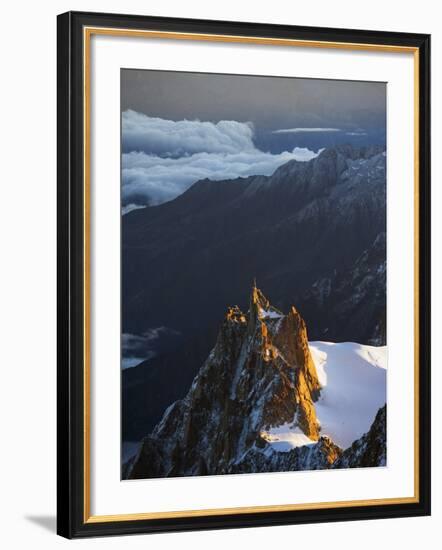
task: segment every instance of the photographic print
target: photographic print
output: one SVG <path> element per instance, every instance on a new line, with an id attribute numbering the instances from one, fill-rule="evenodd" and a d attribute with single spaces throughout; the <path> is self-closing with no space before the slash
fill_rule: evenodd
<path id="1" fill-rule="evenodd" d="M 122 238 L 121 479 L 134 479 L 376 467 L 387 465 L 386 392 L 387 364 L 386 299 L 386 83 L 372 82 L 121 69 L 121 222 Z"/>
<path id="2" fill-rule="evenodd" d="M 69 538 L 311 523 L 430 515 L 431 506 L 430 239 L 430 35 L 424 34 L 80 12 L 66 12 L 57 17 L 57 534 Z"/>

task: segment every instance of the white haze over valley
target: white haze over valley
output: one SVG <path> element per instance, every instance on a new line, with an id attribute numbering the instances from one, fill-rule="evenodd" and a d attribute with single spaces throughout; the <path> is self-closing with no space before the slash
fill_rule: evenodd
<path id="1" fill-rule="evenodd" d="M 320 153 L 301 147 L 275 154 L 259 150 L 254 143 L 254 127 L 252 123 L 227 120 L 216 122 L 193 120 L 185 120 L 175 121 L 152 117 L 130 110 L 122 112 L 122 141 L 123 145 L 122 166 L 122 182 L 123 214 L 146 205 L 156 205 L 172 200 L 189 188 L 194 182 L 207 178 L 216 181 L 256 175 L 270 175 L 280 166 L 291 160 L 306 161 L 316 157 Z"/>

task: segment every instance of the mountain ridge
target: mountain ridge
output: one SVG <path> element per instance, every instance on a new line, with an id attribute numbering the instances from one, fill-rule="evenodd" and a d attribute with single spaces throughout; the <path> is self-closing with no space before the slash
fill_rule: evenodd
<path id="1" fill-rule="evenodd" d="M 200 181 L 175 200 L 161 205 L 131 212 L 122 218 L 122 294 L 123 332 L 138 335 L 161 325 L 181 335 L 180 347 L 165 354 L 163 349 L 154 357 L 123 373 L 123 439 L 127 441 L 141 438 L 143 426 L 154 427 L 166 407 L 184 396 L 186 388 L 207 356 L 219 327 L 219 320 L 232 301 L 245 310 L 251 276 L 255 275 L 272 296 L 273 303 L 279 310 L 287 311 L 294 302 L 306 322 L 313 340 L 351 341 L 380 345 L 386 342 L 385 301 L 386 272 L 385 268 L 386 192 L 385 178 L 386 158 L 382 147 L 359 148 L 341 146 L 324 151 L 309 162 L 290 161 L 276 170 L 272 176 L 252 176 L 224 182 Z M 170 379 L 177 380 L 176 384 L 168 385 Z"/>

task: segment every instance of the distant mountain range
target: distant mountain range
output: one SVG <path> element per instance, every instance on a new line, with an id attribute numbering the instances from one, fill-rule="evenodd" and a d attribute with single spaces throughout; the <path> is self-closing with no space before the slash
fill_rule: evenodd
<path id="1" fill-rule="evenodd" d="M 272 305 L 255 285 L 252 289 L 248 313 L 243 313 L 237 306 L 228 308 L 215 345 L 194 380 L 185 398 L 170 405 L 152 432 L 143 439 L 135 456 L 124 465 L 123 476 L 128 479 L 320 469 L 347 467 L 381 466 L 386 464 L 385 409 L 386 388 L 385 379 L 385 349 L 358 345 L 318 343 L 310 349 L 305 322 L 293 306 L 286 316 Z"/>
<path id="2" fill-rule="evenodd" d="M 171 403 L 185 396 L 194 377 L 207 357 L 218 333 L 220 321 L 229 305 L 236 304 L 246 311 L 251 281 L 255 276 L 278 310 L 287 311 L 294 303 L 309 328 L 309 339 L 381 345 L 386 343 L 386 158 L 384 148 L 338 146 L 324 151 L 309 162 L 291 161 L 277 169 L 272 176 L 254 176 L 221 182 L 206 180 L 197 182 L 187 191 L 171 202 L 131 212 L 122 218 L 122 304 L 124 333 L 138 335 L 159 327 L 176 335 L 170 345 L 163 339 L 159 348 L 148 351 L 149 359 L 123 372 L 123 441 L 136 441 L 151 431 Z"/>

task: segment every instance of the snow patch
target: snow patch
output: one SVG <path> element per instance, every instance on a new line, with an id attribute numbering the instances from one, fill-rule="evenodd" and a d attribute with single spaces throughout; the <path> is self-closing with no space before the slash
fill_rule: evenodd
<path id="1" fill-rule="evenodd" d="M 283 317 L 283 314 L 277 312 L 273 310 L 266 310 L 262 308 L 261 307 L 259 313 L 261 318 L 266 319 L 279 319 Z"/>
<path id="2" fill-rule="evenodd" d="M 312 444 L 315 444 L 316 442 L 307 437 L 297 425 L 295 428 L 293 422 L 289 422 L 277 427 L 273 427 L 266 431 L 261 432 L 261 437 L 266 440 L 274 451 L 281 452 L 288 452 L 294 448 Z"/>

